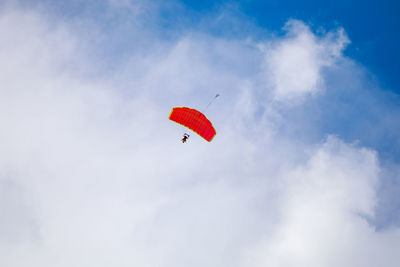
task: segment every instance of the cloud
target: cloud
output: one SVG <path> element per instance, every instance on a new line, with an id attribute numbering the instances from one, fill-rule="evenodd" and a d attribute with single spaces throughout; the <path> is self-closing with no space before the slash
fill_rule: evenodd
<path id="1" fill-rule="evenodd" d="M 272 232 L 267 234 L 262 242 L 254 249 L 249 250 L 253 261 L 249 261 L 245 266 L 358 266 L 375 266 L 381 264 L 388 266 L 395 266 L 398 258 L 395 252 L 388 247 L 389 244 L 399 244 L 400 230 L 394 229 L 379 233 L 367 222 L 366 217 L 373 216 L 376 205 L 376 188 L 379 178 L 380 167 L 374 152 L 366 149 L 359 149 L 352 145 L 346 144 L 331 136 L 313 153 L 307 163 L 284 174 L 285 191 L 281 205 L 282 216 L 281 221 Z M 385 257 L 381 258 L 384 253 Z"/>
<path id="2" fill-rule="evenodd" d="M 277 42 L 268 46 L 266 54 L 266 74 L 268 81 L 274 92 L 274 98 L 281 101 L 292 101 L 299 98 L 316 93 L 322 89 L 324 85 L 322 69 L 334 66 L 336 60 L 342 56 L 342 51 L 349 42 L 345 34 L 343 29 L 339 29 L 335 32 L 330 32 L 321 36 L 316 36 L 303 22 L 296 20 L 291 20 L 284 26 L 287 33 L 283 38 L 279 38 Z"/>
<path id="3" fill-rule="evenodd" d="M 80 23 L 58 20 L 35 9 L 29 11 L 13 8 L 4 11 L 0 16 L 1 49 L 0 102 L 0 185 L 1 189 L 0 216 L 0 264 L 6 266 L 111 266 L 317 266 L 394 266 L 399 260 L 395 249 L 399 244 L 399 229 L 394 227 L 376 231 L 373 221 L 379 200 L 378 189 L 383 173 L 387 170 L 374 150 L 327 134 L 308 143 L 298 136 L 283 134 L 281 130 L 290 120 L 287 114 L 307 109 L 308 95 L 320 90 L 319 82 L 324 80 L 328 91 L 332 85 L 322 69 L 341 69 L 342 51 L 347 40 L 341 30 L 317 37 L 303 22 L 291 21 L 288 35 L 269 40 L 259 42 L 213 36 L 205 32 L 186 31 L 174 40 L 160 38 L 155 27 L 132 31 L 136 36 L 128 41 L 130 54 L 123 53 L 108 61 L 120 43 L 110 40 L 103 44 L 110 29 L 102 32 L 101 24 L 90 25 L 91 18 L 82 19 Z M 170 122 L 167 117 L 172 106 L 187 105 L 201 109 L 217 91 L 221 96 L 206 112 L 217 127 L 217 137 L 208 144 L 193 134 L 186 145 L 179 143 L 180 135 L 186 130 Z M 278 54 L 290 62 L 302 62 L 305 70 L 295 91 L 283 90 L 277 102 L 277 88 L 286 88 L 276 76 L 288 75 L 287 80 L 295 78 L 298 69 L 289 68 L 282 75 L 280 61 L 267 61 Z M 275 69 L 271 77 L 266 70 L 265 62 Z M 136 43 L 131 41 L 140 37 L 146 39 Z M 278 104 L 282 101 L 298 105 Z"/>

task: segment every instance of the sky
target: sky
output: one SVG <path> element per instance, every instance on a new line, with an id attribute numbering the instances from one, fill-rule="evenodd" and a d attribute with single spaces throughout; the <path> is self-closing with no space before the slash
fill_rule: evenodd
<path id="1" fill-rule="evenodd" d="M 398 266 L 400 241 L 400 111 L 398 33 L 399 4 L 394 1 L 326 1 L 322 4 L 315 1 L 257 1 L 103 0 L 97 1 L 3 0 L 0 7 L 0 266 L 48 266 L 237 267 L 346 266 L 353 267 Z M 179 142 L 187 129 L 167 119 L 174 106 L 186 106 L 203 111 L 216 127 L 217 135 L 210 143 L 193 133 L 186 144 Z M 206 110 L 207 104 L 218 92 L 219 96 Z"/>

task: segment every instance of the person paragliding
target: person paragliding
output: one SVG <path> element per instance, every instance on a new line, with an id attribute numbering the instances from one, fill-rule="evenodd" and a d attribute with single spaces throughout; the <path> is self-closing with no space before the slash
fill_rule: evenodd
<path id="1" fill-rule="evenodd" d="M 174 107 L 170 114 L 169 119 L 179 124 L 188 128 L 196 133 L 209 142 L 213 139 L 216 134 L 216 132 L 211 122 L 206 118 L 204 114 L 203 114 L 197 110 L 186 107 Z M 189 135 L 185 133 L 181 140 L 184 144 L 187 140 Z"/>
<path id="2" fill-rule="evenodd" d="M 174 107 L 171 111 L 169 117 L 170 120 L 188 128 L 196 133 L 210 143 L 216 135 L 216 130 L 210 121 L 206 117 L 203 113 L 195 109 L 187 107 Z M 184 144 L 188 139 L 190 135 L 185 133 L 181 140 Z M 219 95 L 218 93 L 204 109 L 207 109 Z"/>
<path id="3" fill-rule="evenodd" d="M 190 135 L 186 133 L 183 135 L 182 142 L 183 143 L 185 143 L 190 136 Z"/>

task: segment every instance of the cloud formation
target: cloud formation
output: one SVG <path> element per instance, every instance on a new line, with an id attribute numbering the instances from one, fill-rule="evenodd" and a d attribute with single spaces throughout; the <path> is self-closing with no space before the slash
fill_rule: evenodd
<path id="1" fill-rule="evenodd" d="M 284 174 L 285 188 L 283 200 L 280 204 L 282 213 L 281 221 L 270 235 L 265 235 L 264 240 L 254 250 L 250 250 L 253 261 L 245 265 L 248 266 L 350 266 L 374 266 L 382 264 L 386 266 L 395 266 L 398 257 L 394 250 L 390 249 L 391 244 L 398 244 L 400 232 L 397 228 L 378 234 L 365 218 L 373 215 L 376 204 L 376 194 L 375 190 L 379 177 L 380 168 L 374 153 L 366 149 L 359 149 L 351 145 L 345 144 L 334 137 L 329 137 L 312 155 L 307 163 Z"/>
<path id="2" fill-rule="evenodd" d="M 341 57 L 343 50 L 349 42 L 345 34 L 343 29 L 339 29 L 335 32 L 330 32 L 320 37 L 315 35 L 302 21 L 290 20 L 285 27 L 287 34 L 284 38 L 278 40 L 278 42 L 267 48 L 266 57 L 266 71 L 265 75 L 269 78 L 269 82 L 274 90 L 274 95 L 277 100 L 288 100 L 293 101 L 306 95 L 314 94 L 322 89 L 323 85 L 322 68 L 327 68 L 332 67 L 335 63 L 336 59 Z"/>
<path id="3" fill-rule="evenodd" d="M 397 227 L 376 231 L 373 222 L 379 197 L 377 189 L 385 170 L 375 150 L 342 139 L 327 132 L 315 142 L 306 142 L 299 136 L 281 134 L 281 130 L 288 122 L 286 113 L 303 110 L 324 82 L 327 91 L 333 87 L 323 70 L 343 70 L 343 50 L 348 41 L 342 29 L 318 36 L 299 20 L 287 23 L 287 35 L 257 42 L 246 39 L 226 39 L 203 32 L 186 32 L 173 40 L 160 38 L 154 27 L 132 31 L 145 40 L 124 51 L 133 51 L 123 60 L 103 60 L 100 51 L 105 58 L 120 43 L 102 44 L 105 40 L 101 25 L 89 25 L 90 18 L 77 24 L 60 20 L 36 10 L 30 11 L 12 8 L 0 13 L 0 85 L 0 266 L 19 266 L 219 266 L 396 266 L 400 258 L 394 249 L 400 245 L 400 233 Z M 206 111 L 217 127 L 217 135 L 210 145 L 194 135 L 186 145 L 179 143 L 180 136 L 185 130 L 170 122 L 167 117 L 172 106 L 186 105 L 201 109 L 217 91 L 222 96 Z M 110 0 L 112 12 L 131 2 Z M 116 65 L 108 70 L 110 62 Z"/>

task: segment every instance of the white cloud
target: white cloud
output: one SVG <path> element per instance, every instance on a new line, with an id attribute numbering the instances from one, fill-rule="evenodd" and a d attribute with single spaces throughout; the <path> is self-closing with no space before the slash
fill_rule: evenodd
<path id="1" fill-rule="evenodd" d="M 282 216 L 280 224 L 264 237 L 263 241 L 256 247 L 250 250 L 250 260 L 245 266 L 376 266 L 382 264 L 386 266 L 396 266 L 399 256 L 389 247 L 394 244 L 399 245 L 400 232 L 398 229 L 380 233 L 375 231 L 374 227 L 368 224 L 366 217 L 373 216 L 376 203 L 375 191 L 379 176 L 380 168 L 374 152 L 345 144 L 333 137 L 329 137 L 327 141 L 313 153 L 307 163 L 284 174 L 285 191 L 281 207 Z"/>
<path id="2" fill-rule="evenodd" d="M 324 82 L 322 71 L 324 67 L 330 67 L 334 65 L 336 60 L 342 55 L 342 51 L 349 42 L 343 30 L 339 29 L 335 32 L 330 32 L 321 36 L 316 36 L 302 21 L 292 20 L 286 24 L 285 28 L 287 35 L 269 46 L 266 52 L 266 71 L 267 81 L 273 89 L 275 99 L 282 101 L 295 101 L 311 94 L 315 94 L 323 88 Z"/>
<path id="3" fill-rule="evenodd" d="M 62 24 L 41 18 L 41 13 L 10 10 L 0 16 L 1 49 L 0 54 L 0 180 L 1 191 L 0 213 L 8 215 L 0 220 L 0 251 L 1 266 L 194 266 L 378 266 L 393 266 L 400 260 L 393 249 L 400 242 L 398 229 L 376 233 L 366 218 L 373 217 L 381 168 L 376 154 L 371 150 L 351 145 L 333 137 L 312 146 L 279 136 L 279 111 L 272 108 L 261 111 L 269 94 L 263 82 L 262 56 L 278 53 L 284 57 L 307 60 L 313 74 L 302 83 L 294 95 L 311 93 L 307 88 L 321 78 L 320 68 L 331 66 L 340 55 L 343 45 L 335 34 L 317 37 L 300 22 L 293 23 L 295 37 L 286 36 L 269 50 L 261 51 L 246 42 L 220 39 L 204 34 L 189 34 L 172 43 L 159 41 L 157 51 L 136 54 L 110 76 L 100 77 L 83 75 L 80 69 L 99 64 L 84 57 L 88 35 Z M 217 137 L 209 144 L 193 135 L 187 145 L 179 143 L 180 136 L 185 130 L 167 120 L 171 106 L 186 104 L 200 108 L 217 92 L 222 96 L 207 112 L 217 127 Z M 309 45 L 322 50 L 315 55 L 307 50 Z M 295 77 L 297 69 L 289 69 L 289 77 Z"/>

